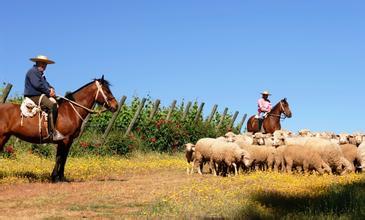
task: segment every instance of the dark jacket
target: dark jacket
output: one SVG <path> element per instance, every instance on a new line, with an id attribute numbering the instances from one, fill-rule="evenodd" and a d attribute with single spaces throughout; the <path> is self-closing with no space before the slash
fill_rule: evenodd
<path id="1" fill-rule="evenodd" d="M 42 94 L 44 94 L 49 97 L 50 97 L 50 88 L 52 88 L 52 87 L 47 81 L 43 73 L 43 72 L 38 71 L 37 67 L 33 66 L 27 73 L 25 79 L 25 83 L 24 96 L 38 96 Z"/>

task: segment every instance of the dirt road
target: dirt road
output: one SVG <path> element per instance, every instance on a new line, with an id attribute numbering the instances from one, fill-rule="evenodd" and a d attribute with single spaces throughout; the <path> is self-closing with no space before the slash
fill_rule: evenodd
<path id="1" fill-rule="evenodd" d="M 41 218 L 70 217 L 74 218 L 91 217 L 133 216 L 142 214 L 142 210 L 146 208 L 154 201 L 162 196 L 174 191 L 178 188 L 187 184 L 195 178 L 201 178 L 197 176 L 193 177 L 187 176 L 183 170 L 155 170 L 150 172 L 127 174 L 107 180 L 101 180 L 82 182 L 59 183 L 55 184 L 49 183 L 35 183 L 0 185 L 0 217 L 5 219 L 14 218 Z"/>

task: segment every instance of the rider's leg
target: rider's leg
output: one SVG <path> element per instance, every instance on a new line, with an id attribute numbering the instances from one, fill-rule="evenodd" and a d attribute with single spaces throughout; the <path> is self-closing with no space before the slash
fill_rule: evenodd
<path id="1" fill-rule="evenodd" d="M 261 133 L 265 133 L 264 126 L 263 127 L 264 115 L 265 113 L 264 112 L 260 112 L 259 114 L 258 123 L 259 129 Z"/>
<path id="2" fill-rule="evenodd" d="M 48 97 L 44 96 L 41 101 L 41 105 L 45 106 L 49 111 L 48 112 L 48 126 L 49 134 L 52 138 L 53 141 L 57 141 L 62 140 L 65 138 L 60 132 L 56 130 L 55 125 L 56 127 L 57 118 L 58 114 L 57 103 L 52 102 Z"/>

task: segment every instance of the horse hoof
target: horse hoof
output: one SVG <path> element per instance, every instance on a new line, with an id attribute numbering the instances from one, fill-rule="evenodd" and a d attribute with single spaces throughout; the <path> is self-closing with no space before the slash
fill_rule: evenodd
<path id="1" fill-rule="evenodd" d="M 70 180 L 64 177 L 61 177 L 60 180 L 60 182 L 64 182 L 68 183 L 72 182 Z"/>
<path id="2" fill-rule="evenodd" d="M 52 176 L 51 178 L 51 182 L 54 183 L 60 182 L 60 178 L 59 180 L 58 176 Z"/>

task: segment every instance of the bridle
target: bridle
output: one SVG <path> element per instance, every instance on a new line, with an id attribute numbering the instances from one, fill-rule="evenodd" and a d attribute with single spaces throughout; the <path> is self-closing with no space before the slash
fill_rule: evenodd
<path id="1" fill-rule="evenodd" d="M 282 114 L 278 114 L 268 113 L 269 117 L 270 116 L 278 117 L 283 120 L 289 116 L 287 114 L 284 107 L 283 106 L 282 101 L 278 102 L 280 103 L 280 106 L 282 111 L 284 115 L 283 117 Z"/>
<path id="2" fill-rule="evenodd" d="M 76 109 L 75 106 L 82 108 L 87 111 L 87 112 L 92 114 L 95 113 L 99 114 L 105 111 L 106 111 L 106 109 L 102 110 L 94 110 L 86 107 L 80 104 L 65 97 L 61 96 L 58 96 L 61 98 L 69 102 L 71 106 L 79 118 L 83 121 L 85 120 Z M 95 102 L 98 98 L 100 92 L 102 96 L 103 97 L 105 102 L 103 105 L 103 108 L 105 103 L 109 106 L 109 102 L 107 97 L 104 92 L 102 88 L 102 85 L 96 79 L 95 84 L 96 82 L 97 91 L 94 100 Z"/>

